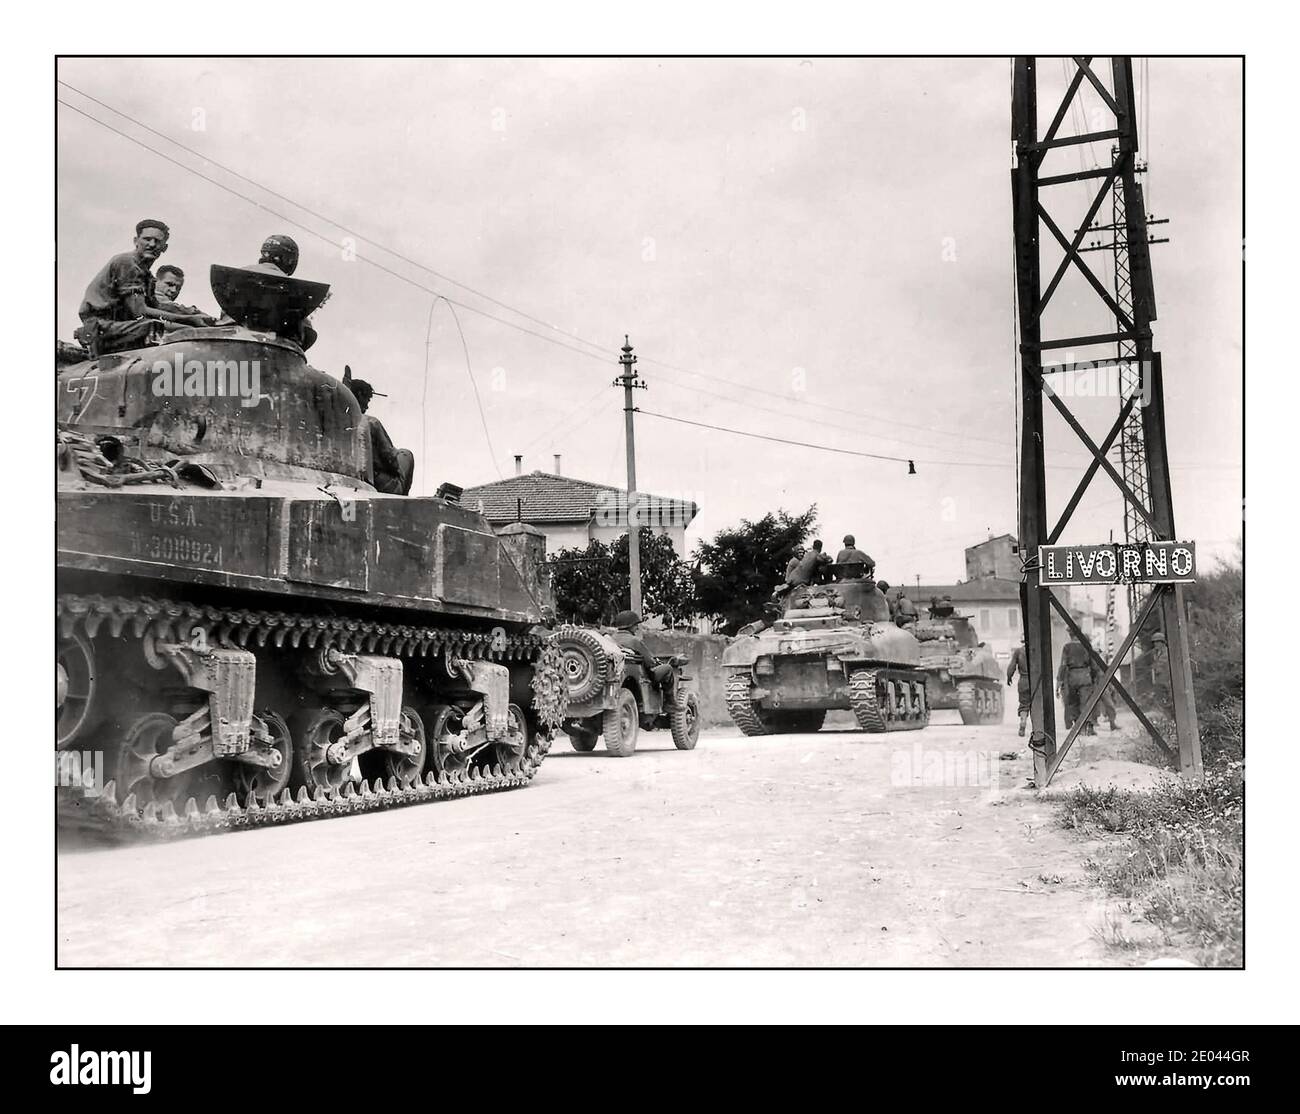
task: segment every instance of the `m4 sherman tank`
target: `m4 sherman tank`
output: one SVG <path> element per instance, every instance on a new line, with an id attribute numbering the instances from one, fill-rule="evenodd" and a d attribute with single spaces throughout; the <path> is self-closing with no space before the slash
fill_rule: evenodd
<path id="1" fill-rule="evenodd" d="M 914 637 L 890 621 L 888 603 L 870 579 L 843 579 L 824 585 L 794 589 L 782 617 L 766 629 L 741 632 L 724 650 L 725 694 L 730 716 L 746 736 L 819 731 L 828 709 L 851 709 L 862 731 L 875 732 L 922 729 L 929 721 L 925 674 L 919 670 L 919 644 Z M 833 574 L 846 571 L 830 565 Z"/>
<path id="2" fill-rule="evenodd" d="M 233 324 L 176 330 L 160 345 L 70 362 L 64 345 L 57 377 L 57 718 L 60 783 L 60 820 L 121 831 L 190 834 L 341 814 L 524 785 L 534 776 L 563 712 L 565 690 L 556 651 L 541 625 L 549 610 L 543 539 L 523 526 L 498 538 L 483 517 L 460 505 L 446 484 L 437 497 L 385 496 L 373 488 L 367 420 L 345 384 L 309 366 L 293 335 L 328 287 L 242 269 L 213 267 L 213 288 Z"/>
<path id="3" fill-rule="evenodd" d="M 954 611 L 921 618 L 909 627 L 920 643 L 921 664 L 926 673 L 928 699 L 931 709 L 959 709 L 964 725 L 993 725 L 1001 722 L 1003 717 L 1003 670 L 992 651 L 981 642 L 969 618 Z"/>

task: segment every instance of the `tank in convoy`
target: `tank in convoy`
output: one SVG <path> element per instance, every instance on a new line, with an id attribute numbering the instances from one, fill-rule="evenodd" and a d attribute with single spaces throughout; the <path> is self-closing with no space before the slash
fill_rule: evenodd
<path id="1" fill-rule="evenodd" d="M 862 731 L 875 732 L 923 729 L 929 721 L 925 674 L 921 671 L 918 640 L 891 620 L 889 606 L 872 578 L 861 576 L 861 565 L 829 565 L 828 572 L 839 578 L 829 583 L 795 588 L 786 597 L 782 615 L 769 626 L 759 623 L 743 629 L 723 652 L 728 713 L 744 734 L 754 736 L 818 731 L 830 709 L 851 709 Z"/>
<path id="2" fill-rule="evenodd" d="M 1001 723 L 1004 715 L 1003 670 L 993 652 L 981 641 L 969 617 L 957 612 L 948 597 L 933 601 L 928 612 L 909 627 L 920 643 L 921 663 L 926 672 L 928 702 L 933 709 L 958 709 L 963 724 L 985 726 Z"/>
<path id="3" fill-rule="evenodd" d="M 497 535 L 482 516 L 458 504 L 459 489 L 446 483 L 430 498 L 379 493 L 363 409 L 346 383 L 310 366 L 304 351 L 308 315 L 323 302 L 328 286 L 255 269 L 213 266 L 211 286 L 226 316 L 214 326 L 169 328 L 160 343 L 94 355 L 60 344 L 57 376 L 57 747 L 64 757 L 99 755 L 106 786 L 64 786 L 60 817 L 119 828 L 195 832 L 342 813 L 526 784 L 536 772 L 563 713 L 566 688 L 544 624 L 551 616 L 543 536 L 522 524 Z"/>

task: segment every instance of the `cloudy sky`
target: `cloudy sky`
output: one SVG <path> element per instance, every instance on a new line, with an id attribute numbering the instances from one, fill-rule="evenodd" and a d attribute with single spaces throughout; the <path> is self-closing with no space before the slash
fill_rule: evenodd
<path id="1" fill-rule="evenodd" d="M 900 463 L 795 447 L 638 416 L 638 486 L 701 504 L 689 541 L 781 506 L 798 511 L 816 501 L 830 543 L 851 530 L 893 582 L 960 578 L 965 544 L 1016 528 L 1009 60 L 436 61 L 72 60 L 59 65 L 58 152 L 58 326 L 70 338 L 83 286 L 110 254 L 129 249 L 136 219 L 157 216 L 173 228 L 168 256 L 191 276 L 182 300 L 213 309 L 207 265 L 251 263 L 264 236 L 287 231 L 303 247 L 299 275 L 333 285 L 310 362 L 336 375 L 346 363 L 391 396 L 374 404 L 396 442 L 417 450 L 417 491 L 448 480 L 467 486 L 511 474 L 516 452 L 527 469 L 552 469 L 599 482 L 624 482 L 621 397 L 611 383 L 624 333 L 630 334 L 649 388 L 636 399 L 642 410 L 774 437 L 918 461 L 915 477 Z M 1237 61 L 1151 59 L 1140 86 L 1149 202 L 1173 242 L 1153 248 L 1179 533 L 1211 552 L 1229 552 L 1241 524 L 1242 324 L 1241 66 Z M 1080 279 L 1063 283 L 1045 331 L 1058 337 L 1110 331 L 1105 310 Z M 1064 540 L 1098 541 L 1123 528 L 1118 491 L 1097 482 Z M 1049 506 L 1062 506 L 1087 458 L 1062 423 L 1050 421 Z M 1055 188 L 1050 207 L 1062 227 L 1074 228 L 1090 198 L 1081 184 Z M 1081 417 L 1099 441 L 1119 404 L 1076 399 Z M 1101 144 L 1053 154 L 1058 171 L 1109 161 Z M 1108 127 L 1091 90 L 1064 133 Z M 1060 62 L 1042 62 L 1040 106 L 1065 82 Z M 470 367 L 451 311 L 434 293 L 455 301 Z M 1086 256 L 1109 282 L 1107 253 Z"/>

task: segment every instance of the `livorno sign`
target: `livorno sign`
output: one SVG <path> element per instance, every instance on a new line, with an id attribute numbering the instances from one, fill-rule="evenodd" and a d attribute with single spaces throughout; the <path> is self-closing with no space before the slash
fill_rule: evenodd
<path id="1" fill-rule="evenodd" d="M 1190 583 L 1196 579 L 1195 542 L 1152 541 L 1141 543 L 1110 543 L 1091 545 L 1071 545 L 1039 546 L 1039 586 L 1127 583 Z"/>

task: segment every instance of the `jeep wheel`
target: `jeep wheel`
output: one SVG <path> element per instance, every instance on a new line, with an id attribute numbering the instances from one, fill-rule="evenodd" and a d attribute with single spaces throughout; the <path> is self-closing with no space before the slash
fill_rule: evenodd
<path id="1" fill-rule="evenodd" d="M 639 728 L 640 712 L 635 695 L 627 688 L 620 690 L 614 707 L 604 712 L 602 725 L 606 752 L 619 757 L 630 756 L 635 750 Z"/>
<path id="2" fill-rule="evenodd" d="M 699 700 L 695 692 L 687 692 L 680 697 L 670 715 L 670 727 L 674 745 L 680 750 L 693 750 L 698 742 L 700 728 Z"/>

